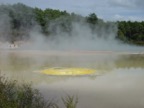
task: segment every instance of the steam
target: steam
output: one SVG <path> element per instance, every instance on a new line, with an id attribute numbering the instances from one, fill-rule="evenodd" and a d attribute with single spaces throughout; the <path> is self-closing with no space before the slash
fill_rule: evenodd
<path id="1" fill-rule="evenodd" d="M 71 27 L 72 29 L 71 33 L 69 33 L 62 31 L 60 27 L 55 28 L 55 33 L 47 37 L 46 37 L 38 31 L 41 31 L 39 27 L 37 27 L 31 31 L 30 36 L 31 37 L 30 39 L 31 43 L 29 47 L 27 48 L 32 49 L 41 49 L 58 50 L 109 50 L 113 48 L 117 43 L 118 45 L 118 41 L 115 40 L 115 37 L 117 32 L 117 28 L 115 26 L 115 29 L 111 28 L 111 29 L 109 28 L 107 35 L 104 28 L 101 28 L 101 30 L 94 33 L 92 31 L 89 26 L 85 23 L 73 22 Z M 52 29 L 53 27 L 54 26 L 51 26 L 47 29 Z M 99 35 L 99 34 L 101 34 L 100 38 Z M 52 23 L 51 25 L 53 25 Z"/>
<path id="2" fill-rule="evenodd" d="M 110 32 L 106 37 L 106 34 L 104 34 L 105 30 L 97 31 L 94 33 L 92 33 L 92 31 L 89 26 L 85 23 L 81 23 L 75 22 L 72 25 L 72 30 L 71 35 L 67 34 L 68 33 L 64 33 L 60 31 L 58 31 L 58 32 L 53 40 L 54 43 L 57 44 L 58 48 L 61 49 L 77 49 L 81 50 L 79 49 L 86 50 L 92 50 L 104 48 L 105 44 L 107 46 L 106 44 L 109 44 L 109 41 L 114 41 L 114 36 L 116 33 L 116 31 L 111 32 L 113 31 L 112 30 L 108 31 Z M 102 34 L 102 35 L 100 38 L 98 34 Z M 51 37 L 53 37 L 52 35 Z"/>
<path id="3" fill-rule="evenodd" d="M 10 17 L 9 19 L 8 15 L 4 14 L 6 15 L 2 14 L 4 15 L 0 15 L 0 39 L 1 41 L 5 41 L 8 37 L 10 33 L 11 29 L 10 28 L 11 26 L 9 22 L 10 22 Z"/>
<path id="4" fill-rule="evenodd" d="M 88 24 L 84 22 L 72 22 L 72 27 L 71 25 L 72 31 L 71 33 L 64 32 L 58 25 L 56 27 L 53 27 L 53 22 L 51 22 L 51 26 L 47 29 L 51 30 L 54 28 L 55 28 L 55 33 L 47 37 L 43 36 L 40 32 L 37 31 L 40 31 L 40 27 L 38 30 L 38 28 L 33 31 L 31 31 L 31 40 L 33 40 L 30 46 L 25 48 L 33 49 L 44 50 L 84 50 L 88 50 L 107 51 L 125 51 L 129 52 L 131 51 L 142 52 L 143 50 L 143 48 L 137 46 L 125 44 L 121 42 L 115 38 L 117 34 L 117 25 L 112 25 L 107 29 L 103 27 L 100 28 L 98 24 L 97 26 L 97 30 L 94 32 L 93 32 Z"/>
<path id="5" fill-rule="evenodd" d="M 103 26 L 102 25 L 103 22 L 99 21 L 98 22 L 95 27 L 94 31 L 91 26 L 82 19 L 78 21 L 74 20 L 70 22 L 69 22 L 67 18 L 59 18 L 53 21 L 49 22 L 49 27 L 48 25 L 47 30 L 51 32 L 51 34 L 47 36 L 43 35 L 41 31 L 42 31 L 40 25 L 37 24 L 32 17 L 33 15 L 32 11 L 29 7 L 27 11 L 28 15 L 29 16 L 24 15 L 20 10 L 12 9 L 16 15 L 19 13 L 23 19 L 21 28 L 20 29 L 23 33 L 23 31 L 28 33 L 24 34 L 22 38 L 23 42 L 17 42 L 19 41 L 14 42 L 19 45 L 19 51 L 20 49 L 24 49 L 47 50 L 94 50 L 123 51 L 143 51 L 143 48 L 141 47 L 134 46 L 125 44 L 119 41 L 115 38 L 117 34 L 117 24 L 109 22 L 107 25 Z M 7 11 L 4 11 L 4 12 L 0 14 L 0 44 L 2 43 L 1 47 L 5 44 L 7 40 L 10 40 L 11 36 L 11 29 L 12 25 L 10 24 L 11 20 L 9 16 Z M 62 29 L 61 24 L 61 23 L 64 23 L 68 32 L 70 28 L 71 29 L 69 33 Z M 25 38 L 29 36 L 29 39 Z M 22 10 L 25 8 L 24 6 Z M 16 17 L 18 17 L 17 16 L 13 16 Z"/>

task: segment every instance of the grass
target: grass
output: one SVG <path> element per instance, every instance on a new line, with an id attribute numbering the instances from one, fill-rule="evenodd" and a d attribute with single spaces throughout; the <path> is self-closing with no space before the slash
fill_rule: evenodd
<path id="1" fill-rule="evenodd" d="M 66 95 L 68 96 L 64 98 L 62 98 L 62 99 L 65 106 L 65 108 L 76 108 L 78 102 L 78 98 L 76 96 L 76 98 L 73 96 Z"/>
<path id="2" fill-rule="evenodd" d="M 0 108 L 59 108 L 59 106 L 54 102 L 49 100 L 45 100 L 41 94 L 37 89 L 33 89 L 31 86 L 31 84 L 26 84 L 18 85 L 18 82 L 14 80 L 9 80 L 5 77 L 0 74 Z M 66 96 L 68 97 L 62 98 L 62 100 L 64 104 L 65 108 L 76 108 L 78 102 L 78 98 L 73 97 L 75 96 L 68 96 L 70 95 Z"/>

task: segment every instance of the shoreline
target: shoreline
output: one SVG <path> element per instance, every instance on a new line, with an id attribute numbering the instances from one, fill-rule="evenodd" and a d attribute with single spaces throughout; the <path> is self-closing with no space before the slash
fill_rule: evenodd
<path id="1" fill-rule="evenodd" d="M 96 50 L 29 50 L 13 49 L 0 49 L 0 53 L 14 53 L 24 55 L 30 55 L 28 54 L 33 55 L 49 55 L 62 56 L 66 56 L 81 55 L 104 55 L 108 54 L 106 55 L 112 55 L 110 54 L 115 55 L 130 55 L 128 54 L 137 55 L 144 55 L 144 50 L 143 52 L 141 51 L 112 51 Z"/>

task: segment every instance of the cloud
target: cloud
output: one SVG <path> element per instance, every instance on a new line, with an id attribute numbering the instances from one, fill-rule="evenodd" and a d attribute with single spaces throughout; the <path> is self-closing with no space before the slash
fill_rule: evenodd
<path id="1" fill-rule="evenodd" d="M 108 13 L 110 13 L 109 18 L 108 16 L 107 20 L 126 20 L 139 21 L 143 21 L 144 19 L 144 10 L 143 12 L 144 6 L 144 1 L 142 0 L 107 0 L 107 2 L 110 8 L 109 10 L 112 10 Z M 111 18 L 110 16 L 111 14 Z"/>
<path id="2" fill-rule="evenodd" d="M 127 8 L 134 8 L 135 6 L 135 0 L 110 0 L 109 2 L 110 6 L 116 7 Z"/>
<path id="3" fill-rule="evenodd" d="M 144 0 L 109 0 L 109 5 L 114 7 L 118 7 L 130 9 L 137 9 L 142 10 L 140 9 L 144 8 Z"/>
<path id="4" fill-rule="evenodd" d="M 144 0 L 135 0 L 135 2 L 136 6 L 142 9 L 144 9 Z"/>
<path id="5" fill-rule="evenodd" d="M 115 14 L 112 18 L 111 20 L 116 21 L 130 21 L 128 20 L 133 21 L 143 21 L 144 17 L 138 16 L 131 16 L 127 15 L 129 16 L 124 16 L 117 14 Z"/>

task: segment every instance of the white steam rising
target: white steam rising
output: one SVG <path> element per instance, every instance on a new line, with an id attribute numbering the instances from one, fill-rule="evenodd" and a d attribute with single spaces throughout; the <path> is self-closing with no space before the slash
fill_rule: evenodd
<path id="1" fill-rule="evenodd" d="M 98 28 L 96 32 L 94 34 L 92 31 L 90 27 L 85 23 L 74 22 L 72 25 L 72 30 L 71 34 L 64 32 L 59 27 L 55 28 L 56 30 L 56 34 L 46 37 L 44 36 L 39 32 L 40 30 L 41 29 L 37 28 L 31 32 L 31 40 L 32 40 L 28 46 L 22 48 L 24 48 L 42 50 L 94 50 L 111 51 L 138 51 L 142 52 L 143 51 L 143 47 L 141 47 L 125 44 L 119 41 L 115 38 L 117 34 L 117 26 L 115 25 L 107 29 L 106 28 L 102 28 L 96 27 Z M 98 35 L 101 34 L 101 36 Z M 99 26 L 98 24 L 97 26 Z"/>
<path id="2" fill-rule="evenodd" d="M 67 19 L 63 20 L 64 19 L 60 18 L 54 21 L 50 22 L 48 28 L 47 28 L 51 33 L 50 35 L 46 36 L 41 33 L 41 28 L 37 23 L 33 24 L 33 27 L 29 28 L 25 28 L 29 30 L 30 32 L 30 38 L 29 40 L 25 39 L 24 41 L 20 42 L 15 42 L 16 44 L 18 43 L 19 49 L 26 49 L 44 50 L 99 50 L 118 51 L 143 51 L 143 47 L 139 47 L 125 44 L 119 41 L 115 38 L 117 34 L 117 26 L 115 23 L 109 24 L 107 26 L 102 26 L 102 25 L 99 21 L 95 28 L 95 30 L 94 32 L 89 24 L 84 21 L 72 21 L 72 23 L 70 27 L 69 27 Z M 6 40 L 10 40 L 7 38 L 11 38 L 10 33 L 11 35 L 11 27 L 10 23 L 11 19 L 7 14 L 4 13 L 0 15 L 0 48 L 2 48 L 5 44 L 7 47 Z M 63 21 L 64 21 L 66 26 L 68 26 L 65 28 L 71 28 L 70 32 L 66 32 L 62 29 L 60 25 L 62 22 Z M 23 25 L 25 21 L 26 23 L 27 26 L 27 21 L 26 15 L 23 22 Z M 20 30 L 22 31 L 25 30 L 24 28 Z M 32 16 L 32 13 L 30 12 L 31 14 L 28 16 Z M 23 37 L 24 40 L 26 34 Z"/>

